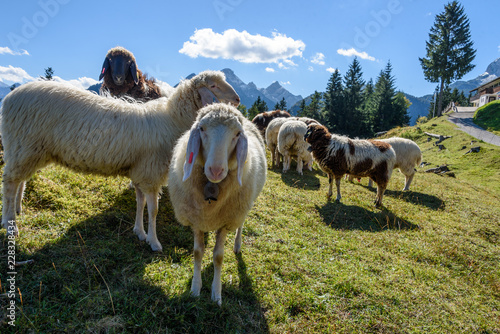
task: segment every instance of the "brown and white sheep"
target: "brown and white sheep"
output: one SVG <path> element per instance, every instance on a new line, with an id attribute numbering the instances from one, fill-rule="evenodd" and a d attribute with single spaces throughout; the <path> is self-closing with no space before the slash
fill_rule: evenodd
<path id="1" fill-rule="evenodd" d="M 109 94 L 116 97 L 121 97 L 126 96 L 134 98 L 135 100 L 144 102 L 162 97 L 162 92 L 160 87 L 154 78 L 149 78 L 139 70 L 133 53 L 126 49 L 118 46 L 113 48 L 108 51 L 104 60 L 99 78 L 99 80 L 104 79 L 100 91 L 101 95 Z"/>
<path id="2" fill-rule="evenodd" d="M 418 145 L 413 141 L 408 139 L 397 137 L 391 137 L 393 138 L 381 139 L 379 140 L 390 144 L 394 150 L 396 154 L 396 162 L 393 168 L 399 168 L 399 170 L 405 177 L 405 185 L 403 191 L 409 190 L 412 181 L 416 171 L 415 168 L 417 166 L 421 163 L 422 156 L 421 151 Z M 372 188 L 372 180 L 370 179 L 368 186 Z M 351 182 L 353 178 L 351 175 L 349 179 Z"/>
<path id="3" fill-rule="evenodd" d="M 340 182 L 343 175 L 347 173 L 359 177 L 370 177 L 377 185 L 377 193 L 375 204 L 377 207 L 382 205 L 383 195 L 388 184 L 396 161 L 396 155 L 390 144 L 381 141 L 373 140 L 369 140 L 351 139 L 345 136 L 341 136 L 330 133 L 326 127 L 318 124 L 310 124 L 304 138 L 311 145 L 310 149 L 314 158 L 319 165 L 321 169 L 327 173 L 329 177 L 329 187 L 328 198 L 330 199 L 332 195 L 332 191 L 333 179 L 335 179 L 337 190 L 337 196 L 336 201 L 340 202 L 341 197 L 340 190 Z"/>
<path id="4" fill-rule="evenodd" d="M 265 137 L 266 128 L 273 119 L 278 118 L 288 118 L 292 116 L 286 111 L 282 110 L 275 110 L 273 111 L 269 111 L 261 113 L 255 116 L 252 121 L 257 127 L 261 133 L 263 138 Z"/>

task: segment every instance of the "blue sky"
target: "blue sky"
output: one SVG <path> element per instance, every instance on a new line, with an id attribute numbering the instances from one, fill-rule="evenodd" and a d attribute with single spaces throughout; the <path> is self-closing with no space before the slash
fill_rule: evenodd
<path id="1" fill-rule="evenodd" d="M 420 96 L 433 92 L 435 85 L 425 81 L 418 59 L 425 55 L 425 42 L 436 15 L 441 12 L 448 1 L 415 0 L 303 1 L 220 0 L 188 1 L 145 0 L 141 1 L 42 0 L 38 1 L 4 1 L 0 13 L 0 82 L 6 84 L 29 81 L 43 74 L 46 67 L 52 67 L 58 77 L 84 87 L 96 82 L 107 50 L 118 45 L 131 50 L 136 57 L 139 68 L 160 80 L 173 85 L 191 73 L 197 73 L 204 70 L 230 68 L 246 83 L 252 81 L 259 87 L 266 87 L 276 80 L 294 94 L 309 95 L 316 90 L 324 91 L 332 70 L 338 68 L 344 75 L 355 54 L 359 56 L 365 79 L 375 79 L 390 59 L 397 88 L 413 95 Z M 500 56 L 500 36 L 495 31 L 498 20 L 498 1 L 461 0 L 471 23 L 471 31 L 477 53 L 474 70 L 465 76 L 465 80 L 474 78 L 484 72 L 488 64 Z"/>

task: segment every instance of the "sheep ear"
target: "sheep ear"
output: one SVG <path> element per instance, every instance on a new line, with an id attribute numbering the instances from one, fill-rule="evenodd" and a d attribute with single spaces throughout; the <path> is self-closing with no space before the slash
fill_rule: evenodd
<path id="1" fill-rule="evenodd" d="M 200 130 L 195 123 L 191 129 L 189 138 L 186 150 L 186 157 L 184 165 L 184 171 L 183 182 L 188 179 L 192 172 L 200 147 L 201 143 L 200 136 Z"/>
<path id="2" fill-rule="evenodd" d="M 237 178 L 240 185 L 241 187 L 242 183 L 241 177 L 242 175 L 242 171 L 247 158 L 248 148 L 248 140 L 245 134 L 242 132 L 239 137 L 236 147 L 237 169 Z"/>
<path id="3" fill-rule="evenodd" d="M 138 83 L 137 66 L 135 61 L 132 61 L 129 69 L 135 84 L 139 84 Z"/>
<path id="4" fill-rule="evenodd" d="M 202 104 L 203 107 L 209 104 L 216 103 L 220 102 L 219 101 L 215 95 L 206 87 L 201 87 L 197 89 L 200 96 Z"/>
<path id="5" fill-rule="evenodd" d="M 106 57 L 103 63 L 101 72 L 99 77 L 99 81 L 100 80 L 104 77 L 105 73 L 109 68 L 109 61 L 107 57 Z"/>

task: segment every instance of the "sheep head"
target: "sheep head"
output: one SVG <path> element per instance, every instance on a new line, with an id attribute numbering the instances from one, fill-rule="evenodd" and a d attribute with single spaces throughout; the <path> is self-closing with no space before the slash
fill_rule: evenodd
<path id="1" fill-rule="evenodd" d="M 129 51 L 124 48 L 120 47 L 116 47 L 109 50 L 105 58 L 99 78 L 100 81 L 109 71 L 114 84 L 118 86 L 122 86 L 126 81 L 128 75 L 130 74 L 135 84 L 138 84 L 137 64 L 134 55 Z"/>
<path id="2" fill-rule="evenodd" d="M 327 138 L 329 139 L 331 135 L 326 127 L 317 123 L 313 123 L 309 125 L 308 126 L 307 130 L 304 136 L 304 140 L 308 143 L 312 145 L 316 142 L 320 140 L 323 140 Z"/>
<path id="3" fill-rule="evenodd" d="M 224 73 L 219 71 L 205 71 L 200 73 L 191 79 L 192 82 L 199 95 L 196 98 L 200 107 L 200 108 L 215 102 L 221 102 L 230 104 L 236 107 L 240 104 L 240 99 L 233 87 L 226 81 Z"/>
<path id="4" fill-rule="evenodd" d="M 247 157 L 248 147 L 248 140 L 243 127 L 244 117 L 237 109 L 229 105 L 220 103 L 210 105 L 201 109 L 196 122 L 192 126 L 187 146 L 183 181 L 187 180 L 190 176 L 199 154 L 203 164 L 204 172 L 208 180 L 213 183 L 218 183 L 225 179 L 230 171 L 237 169 L 237 179 L 240 185 L 242 185 L 242 171 Z"/>

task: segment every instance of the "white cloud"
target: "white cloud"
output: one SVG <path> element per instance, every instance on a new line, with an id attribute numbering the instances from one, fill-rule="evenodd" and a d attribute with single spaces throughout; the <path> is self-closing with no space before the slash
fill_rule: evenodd
<path id="1" fill-rule="evenodd" d="M 271 72 L 271 73 L 275 72 L 275 69 L 273 68 L 268 67 L 264 70 L 266 70 L 266 72 Z"/>
<path id="2" fill-rule="evenodd" d="M 28 51 L 24 50 L 18 51 L 14 51 L 12 50 L 8 47 L 0 47 L 0 55 L 6 54 L 15 55 L 29 55 Z"/>
<path id="3" fill-rule="evenodd" d="M 98 81 L 92 78 L 86 77 L 81 77 L 77 79 L 67 80 L 65 80 L 57 76 L 54 76 L 53 79 L 58 82 L 65 82 L 70 84 L 78 88 L 83 89 L 87 89 L 92 85 L 93 85 L 99 82 Z"/>
<path id="4" fill-rule="evenodd" d="M 314 71 L 314 68 L 311 66 L 310 67 L 309 65 L 308 70 L 312 72 Z"/>
<path id="5" fill-rule="evenodd" d="M 498 51 L 500 52 L 500 44 L 498 47 Z"/>
<path id="6" fill-rule="evenodd" d="M 374 57 L 370 56 L 365 52 L 360 52 L 356 50 L 353 48 L 347 50 L 345 49 L 339 49 L 338 48 L 337 53 L 341 55 L 350 57 L 355 56 L 357 56 L 363 59 L 372 61 L 376 61 L 376 59 Z"/>
<path id="7" fill-rule="evenodd" d="M 185 42 L 179 52 L 193 58 L 202 57 L 217 59 L 219 58 L 236 60 L 245 63 L 277 63 L 284 69 L 289 68 L 285 65 L 295 65 L 291 59 L 294 57 L 301 57 L 304 49 L 306 45 L 300 40 L 295 40 L 283 34 L 273 32 L 271 37 L 266 37 L 258 34 L 254 36 L 246 31 L 241 32 L 234 29 L 228 29 L 221 34 L 215 32 L 209 28 L 197 30 L 190 38 L 190 41 Z"/>
<path id="8" fill-rule="evenodd" d="M 287 82 L 280 82 L 282 86 L 283 85 L 291 85 L 291 82 L 289 81 L 285 81 Z"/>
<path id="9" fill-rule="evenodd" d="M 337 70 L 331 67 L 327 68 L 326 71 L 330 73 L 333 73 Z"/>
<path id="10" fill-rule="evenodd" d="M 325 65 L 325 61 L 324 60 L 325 56 L 324 54 L 319 52 L 320 53 L 316 53 L 316 55 L 312 57 L 312 58 L 311 62 L 315 64 L 321 65 Z"/>
<path id="11" fill-rule="evenodd" d="M 31 81 L 35 79 L 36 78 L 31 77 L 24 69 L 18 67 L 14 67 L 11 65 L 7 66 L 9 67 L 0 66 L 0 82 L 4 82 L 5 84 L 5 81 L 12 83 L 23 83 L 27 81 Z"/>

